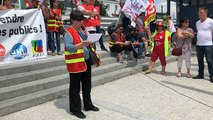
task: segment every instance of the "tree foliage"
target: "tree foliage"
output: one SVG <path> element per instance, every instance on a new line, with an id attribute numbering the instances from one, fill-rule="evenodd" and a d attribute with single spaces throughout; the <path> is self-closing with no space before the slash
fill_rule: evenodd
<path id="1" fill-rule="evenodd" d="M 103 3 L 96 0 L 94 6 L 99 6 L 100 8 L 100 15 L 102 16 L 106 16 L 107 15 L 106 10 L 106 6 L 103 5 Z"/>

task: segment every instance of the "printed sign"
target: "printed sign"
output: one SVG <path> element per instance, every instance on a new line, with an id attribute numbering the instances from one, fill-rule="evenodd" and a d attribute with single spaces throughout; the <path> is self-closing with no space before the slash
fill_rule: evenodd
<path id="1" fill-rule="evenodd" d="M 12 62 L 36 59 L 47 57 L 46 44 L 46 32 L 43 18 L 42 11 L 37 9 L 21 10 L 17 10 L 11 9 L 13 10 L 6 10 L 0 11 L 0 52 L 1 64 Z"/>
<path id="2" fill-rule="evenodd" d="M 43 45 L 42 40 L 33 40 L 31 41 L 32 47 L 33 57 L 45 56 L 43 48 Z"/>
<path id="3" fill-rule="evenodd" d="M 6 52 L 6 50 L 4 46 L 0 44 L 0 58 L 4 57 L 4 56 Z"/>
<path id="4" fill-rule="evenodd" d="M 14 45 L 10 53 L 10 54 L 13 58 L 18 60 L 21 59 L 23 59 L 26 55 L 27 57 L 27 47 L 21 43 L 17 43 L 19 44 Z"/>

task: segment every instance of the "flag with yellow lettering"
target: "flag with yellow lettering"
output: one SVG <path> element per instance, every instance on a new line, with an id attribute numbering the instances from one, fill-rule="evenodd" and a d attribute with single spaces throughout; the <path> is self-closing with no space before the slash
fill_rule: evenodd
<path id="1" fill-rule="evenodd" d="M 144 21 L 146 27 L 148 24 L 156 19 L 156 7 L 154 3 L 154 0 L 148 0 L 147 3 L 145 14 L 145 20 L 144 18 L 145 23 Z"/>

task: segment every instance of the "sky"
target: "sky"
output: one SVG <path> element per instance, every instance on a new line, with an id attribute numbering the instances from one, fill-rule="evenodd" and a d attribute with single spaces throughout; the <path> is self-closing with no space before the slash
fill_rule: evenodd
<path id="1" fill-rule="evenodd" d="M 155 4 L 157 8 L 157 12 L 161 12 L 161 7 L 163 4 L 163 13 L 166 13 L 167 11 L 167 0 L 155 0 Z M 170 8 L 171 13 L 170 16 L 175 19 L 176 17 L 176 3 L 174 2 L 169 3 L 171 4 L 171 8 L 170 6 L 171 10 Z"/>

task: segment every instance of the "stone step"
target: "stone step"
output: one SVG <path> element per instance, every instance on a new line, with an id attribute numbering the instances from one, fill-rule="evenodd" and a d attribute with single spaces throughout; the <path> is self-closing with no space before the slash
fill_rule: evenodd
<path id="1" fill-rule="evenodd" d="M 34 106 L 48 101 L 53 100 L 57 98 L 62 97 L 66 95 L 68 95 L 68 90 L 69 84 L 64 84 L 66 85 L 63 85 L 51 88 L 36 92 L 28 94 L 14 98 L 8 100 L 0 101 L 0 116 L 6 115 L 14 112 L 18 111 Z M 92 81 L 93 87 L 98 85 L 118 79 L 122 77 L 125 77 L 132 74 L 136 73 L 136 71 L 134 72 L 133 73 L 134 69 L 129 68 L 125 68 L 118 71 L 100 75 L 92 78 L 93 79 Z M 112 77 L 108 77 L 112 75 L 114 76 Z"/>
<path id="2" fill-rule="evenodd" d="M 48 68 L 35 70 L 33 71 L 25 72 L 9 75 L 1 76 L 0 79 L 0 88 L 4 87 L 9 86 L 15 85 L 27 82 L 29 82 L 41 79 L 55 76 L 59 75 L 64 74 L 68 71 L 66 71 L 66 67 L 65 65 L 61 65 L 61 66 L 52 67 Z M 113 63 L 117 61 L 116 58 L 110 57 L 106 58 L 104 58 L 101 60 L 101 64 L 102 66 L 107 65 Z"/>
<path id="3" fill-rule="evenodd" d="M 0 101 L 0 116 L 6 115 L 17 111 L 21 110 L 40 104 L 57 98 L 62 97 L 68 94 L 68 90 L 69 84 L 65 84 L 59 86 L 32 93 L 24 95 L 14 98 L 2 101 Z M 147 61 L 143 60 L 141 61 L 135 61 L 131 61 L 126 64 L 127 63 L 124 63 L 120 65 L 120 63 L 115 63 L 111 66 L 116 66 L 116 64 L 121 67 L 119 70 L 114 70 L 104 74 L 98 75 L 92 77 L 92 83 L 93 87 L 115 80 L 120 79 L 120 78 L 135 74 L 135 73 L 140 72 L 146 69 L 147 69 L 148 59 Z M 167 63 L 175 61 L 176 57 L 170 57 L 168 58 L 167 59 Z M 155 65 L 155 66 L 159 66 L 161 62 L 157 61 Z M 140 62 L 144 63 L 142 65 Z M 138 63 L 139 62 L 139 64 L 134 64 L 137 63 Z"/>
<path id="4" fill-rule="evenodd" d="M 1 101 L 13 98 L 24 95 L 39 91 L 50 88 L 66 84 L 69 82 L 69 75 L 67 74 L 61 74 L 63 75 L 58 75 L 53 77 L 49 77 L 47 78 L 34 81 L 11 86 L 2 88 L 0 88 L 0 101 Z"/>
<path id="5" fill-rule="evenodd" d="M 127 65 L 119 63 L 116 62 L 116 63 L 109 64 L 104 66 L 98 67 L 94 69 L 93 67 L 92 72 L 92 76 L 95 76 L 108 73 L 109 72 L 116 71 L 124 68 L 128 66 Z"/>
<path id="6" fill-rule="evenodd" d="M 10 75 L 18 73 L 27 72 L 28 72 L 41 69 L 49 68 L 54 66 L 58 66 L 65 65 L 64 57 L 62 56 L 48 56 L 48 58 L 35 60 L 31 60 L 31 62 L 27 61 L 23 62 L 15 63 L 1 64 L 0 67 L 0 76 Z M 111 56 L 110 55 L 110 54 L 104 51 L 97 51 L 98 54 L 101 59 L 103 59 Z"/>
<path id="7" fill-rule="evenodd" d="M 42 103 L 56 99 L 62 97 L 69 92 L 68 91 L 69 84 L 64 84 L 66 85 L 63 85 L 55 87 L 41 91 L 36 92 L 21 96 L 11 99 L 3 101 L 0 102 L 0 116 L 6 115 L 14 112 L 18 111 L 34 106 L 38 105 Z"/>
<path id="8" fill-rule="evenodd" d="M 63 72 L 65 73 L 55 76 L 50 76 L 46 78 L 42 79 L 35 80 L 30 82 L 25 82 L 21 84 L 14 85 L 6 87 L 0 88 L 0 101 L 9 99 L 23 95 L 28 94 L 30 93 L 39 91 L 53 87 L 58 86 L 65 84 L 69 82 L 69 76 L 67 72 Z M 111 64 L 99 67 L 93 68 L 92 71 L 92 76 L 96 76 L 98 75 L 105 74 L 108 72 L 119 70 L 126 67 L 126 65 L 118 63 L 113 63 Z M 63 69 L 65 69 L 64 67 Z"/>
<path id="9" fill-rule="evenodd" d="M 65 65 L 65 62 L 63 57 L 56 56 L 54 57 L 50 57 L 45 59 L 33 60 L 31 62 L 27 61 L 26 62 L 12 63 L 4 64 L 0 66 L 0 76 L 3 77 L 1 76 L 11 75 L 19 73 L 28 72 L 42 69 L 49 68 L 54 66 L 58 66 Z"/>
<path id="10" fill-rule="evenodd" d="M 4 87 L 9 86 L 15 85 L 27 82 L 29 82 L 45 78 L 52 77 L 58 75 L 64 74 L 66 71 L 66 70 L 65 66 L 57 66 L 55 67 L 48 68 L 44 69 L 41 69 L 33 71 L 20 73 L 10 75 L 2 76 L 1 75 L 0 82 L 0 88 Z"/>
<path id="11" fill-rule="evenodd" d="M 151 58 L 146 58 L 148 59 L 141 59 L 136 61 L 132 60 L 127 62 L 128 63 L 123 63 L 125 66 L 125 68 L 119 70 L 115 70 L 111 72 L 109 72 L 105 74 L 98 75 L 94 77 L 93 77 L 92 81 L 93 79 L 92 85 L 93 87 L 110 82 L 121 78 L 126 77 L 130 75 L 136 74 L 136 73 L 145 71 L 146 70 L 147 70 L 150 59 Z M 178 57 L 171 56 L 167 58 L 167 64 L 172 62 L 176 61 L 176 58 Z M 159 60 L 157 60 L 154 66 L 155 67 L 157 67 L 161 65 Z M 169 69 L 168 67 L 167 69 Z"/>

